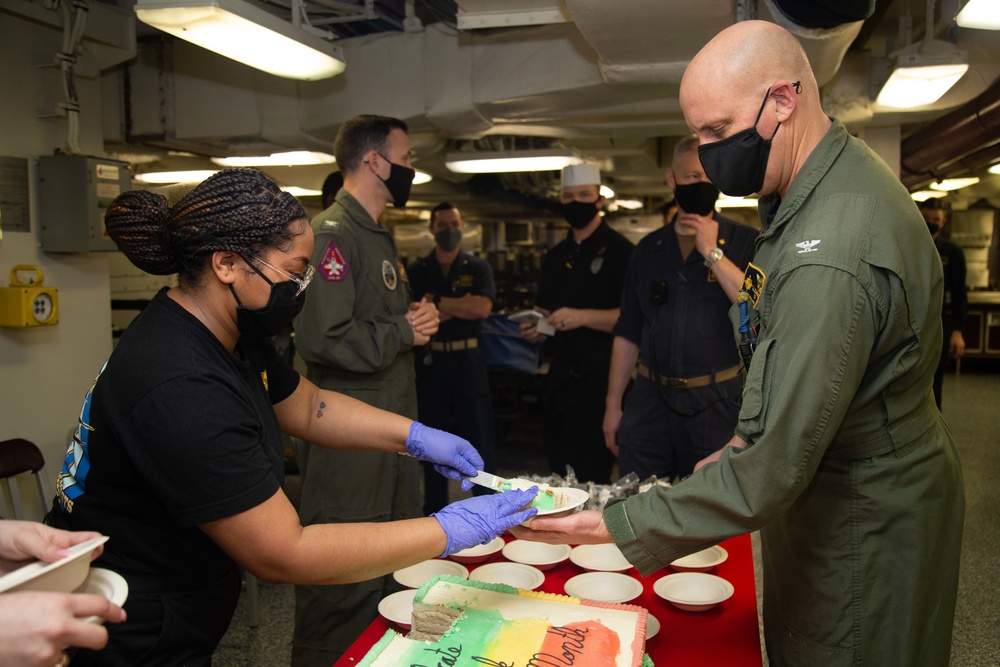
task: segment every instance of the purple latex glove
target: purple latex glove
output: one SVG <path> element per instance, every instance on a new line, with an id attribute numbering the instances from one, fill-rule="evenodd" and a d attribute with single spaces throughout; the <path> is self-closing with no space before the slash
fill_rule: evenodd
<path id="1" fill-rule="evenodd" d="M 463 491 L 467 491 L 474 485 L 466 479 L 484 468 L 484 461 L 475 448 L 467 441 L 447 432 L 428 427 L 416 421 L 411 425 L 405 451 L 418 459 L 432 463 L 436 471 L 450 479 L 462 482 L 461 487 Z"/>
<path id="2" fill-rule="evenodd" d="M 436 518 L 445 532 L 447 539 L 447 545 L 442 557 L 470 547 L 488 542 L 508 529 L 525 521 L 536 515 L 538 510 L 532 507 L 526 507 L 537 493 L 537 485 L 530 489 L 521 491 L 513 490 L 498 494 L 474 497 L 450 504 L 431 516 Z"/>

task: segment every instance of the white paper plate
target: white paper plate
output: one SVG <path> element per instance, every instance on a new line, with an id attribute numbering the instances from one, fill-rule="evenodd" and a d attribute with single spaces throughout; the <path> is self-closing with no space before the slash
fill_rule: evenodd
<path id="1" fill-rule="evenodd" d="M 545 543 L 525 540 L 515 540 L 506 544 L 502 549 L 504 557 L 511 561 L 536 567 L 540 570 L 547 570 L 564 561 L 568 558 L 573 549 L 568 545 L 553 545 Z"/>
<path id="2" fill-rule="evenodd" d="M 628 602 L 639 596 L 643 590 L 642 584 L 631 576 L 610 572 L 590 572 L 570 578 L 565 585 L 565 592 L 571 596 L 584 599 L 616 603 Z"/>
<path id="3" fill-rule="evenodd" d="M 664 576 L 654 583 L 654 592 L 660 597 L 670 602 L 679 609 L 690 611 L 705 611 L 732 596 L 734 592 L 734 587 L 730 582 L 718 576 L 696 572 L 686 572 Z"/>
<path id="4" fill-rule="evenodd" d="M 474 564 L 483 562 L 497 552 L 503 549 L 505 543 L 502 537 L 497 537 L 487 543 L 474 546 L 451 554 L 449 558 L 461 564 Z"/>
<path id="5" fill-rule="evenodd" d="M 681 558 L 674 561 L 670 564 L 673 569 L 683 572 L 691 571 L 696 572 L 704 572 L 709 570 L 727 560 L 728 556 L 728 552 L 720 546 L 714 546 L 709 548 Z"/>
<path id="6" fill-rule="evenodd" d="M 544 582 L 545 576 L 539 569 L 529 565 L 507 562 L 499 562 L 484 565 L 472 571 L 469 577 L 470 579 L 493 584 L 504 584 L 526 590 L 534 590 Z"/>
<path id="7" fill-rule="evenodd" d="M 394 572 L 393 577 L 399 583 L 410 588 L 417 588 L 430 578 L 438 574 L 450 575 L 468 579 L 469 572 L 467 568 L 460 564 L 451 561 L 438 559 L 430 559 L 406 568 Z"/>
<path id="8" fill-rule="evenodd" d="M 380 601 L 378 607 L 379 613 L 388 620 L 406 629 L 410 628 L 412 620 L 413 601 L 417 591 L 414 589 L 403 590 L 390 595 Z"/>
<path id="9" fill-rule="evenodd" d="M 68 555 L 52 563 L 37 561 L 26 565 L 0 578 L 0 593 L 29 590 L 33 591 L 70 592 L 78 588 L 84 581 L 90 568 L 91 553 L 110 538 L 101 536 L 70 547 Z"/>
<path id="10" fill-rule="evenodd" d="M 626 570 L 632 567 L 617 546 L 611 542 L 606 544 L 582 545 L 573 548 L 569 556 L 571 561 L 582 568 L 592 571 L 599 571 L 618 572 Z"/>
<path id="11" fill-rule="evenodd" d="M 73 592 L 99 595 L 108 599 L 120 607 L 124 605 L 129 591 L 127 581 L 119 574 L 113 571 L 101 568 L 90 568 L 84 582 Z M 96 616 L 84 618 L 85 621 L 95 623 L 103 623 L 103 618 Z"/>
<path id="12" fill-rule="evenodd" d="M 660 629 L 660 622 L 651 614 L 647 614 L 646 635 L 646 639 L 647 641 L 656 635 Z"/>

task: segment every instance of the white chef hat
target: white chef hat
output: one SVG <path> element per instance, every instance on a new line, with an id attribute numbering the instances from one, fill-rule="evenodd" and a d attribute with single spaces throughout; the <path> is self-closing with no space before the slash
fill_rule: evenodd
<path id="1" fill-rule="evenodd" d="M 599 167 L 596 165 L 583 163 L 585 164 L 570 165 L 563 168 L 562 173 L 562 181 L 561 185 L 565 187 L 569 186 L 592 185 L 600 186 L 601 182 L 601 175 Z"/>

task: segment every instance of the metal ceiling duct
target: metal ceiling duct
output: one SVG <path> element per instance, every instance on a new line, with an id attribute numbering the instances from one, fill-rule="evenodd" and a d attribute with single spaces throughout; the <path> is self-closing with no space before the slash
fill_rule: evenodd
<path id="1" fill-rule="evenodd" d="M 991 156 L 995 157 L 999 150 L 994 150 L 1000 142 L 1000 78 L 997 78 L 984 92 L 970 102 L 943 116 L 903 141 L 901 148 L 902 181 L 909 188 L 917 187 L 960 171 L 977 168 L 989 163 Z"/>

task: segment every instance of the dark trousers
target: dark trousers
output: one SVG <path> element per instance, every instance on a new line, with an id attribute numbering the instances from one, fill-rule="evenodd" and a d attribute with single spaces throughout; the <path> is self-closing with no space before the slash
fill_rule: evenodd
<path id="1" fill-rule="evenodd" d="M 615 456 L 606 448 L 603 435 L 603 418 L 610 358 L 563 359 L 557 356 L 551 362 L 543 403 L 543 435 L 550 466 L 554 473 L 566 475 L 566 467 L 571 465 L 579 482 L 592 481 L 599 484 L 609 484 Z"/>
<path id="2" fill-rule="evenodd" d="M 128 616 L 127 621 L 119 624 L 104 624 L 109 633 L 109 643 L 101 651 L 78 650 L 70 655 L 72 666 L 131 667 L 138 665 L 157 667 L 210 667 L 212 655 L 228 628 L 240 594 L 241 580 L 239 572 L 235 566 L 219 580 L 198 590 L 150 592 L 143 591 L 130 580 L 130 590 L 124 608 Z"/>
<path id="3" fill-rule="evenodd" d="M 495 427 L 487 371 L 481 356 L 477 349 L 447 352 L 430 352 L 417 361 L 417 388 L 419 420 L 425 425 L 453 433 L 467 440 L 478 450 L 484 461 L 486 472 L 495 472 Z M 431 464 L 423 463 L 425 485 L 424 514 L 428 515 L 439 510 L 448 504 L 448 480 L 437 472 Z M 477 486 L 472 491 L 477 494 L 490 493 L 487 489 Z"/>
<path id="4" fill-rule="evenodd" d="M 619 471 L 622 476 L 634 471 L 642 481 L 651 476 L 669 480 L 690 475 L 699 460 L 719 449 L 731 439 L 737 422 L 742 392 L 742 376 L 718 384 L 681 391 L 664 388 L 662 397 L 653 381 L 639 376 L 625 400 L 624 413 L 618 432 L 619 454 Z M 671 409 L 664 401 L 664 396 L 669 402 Z"/>

